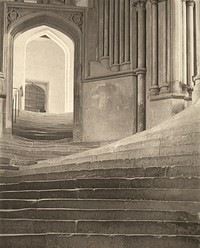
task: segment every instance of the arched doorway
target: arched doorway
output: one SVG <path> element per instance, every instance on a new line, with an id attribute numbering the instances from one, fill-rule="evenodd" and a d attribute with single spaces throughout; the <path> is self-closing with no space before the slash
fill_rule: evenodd
<path id="1" fill-rule="evenodd" d="M 6 62 L 8 69 L 7 71 L 10 72 L 6 75 L 8 98 L 7 96 L 6 123 L 6 128 L 13 127 L 11 122 L 12 118 L 12 103 L 13 71 L 13 53 L 14 41 L 17 36 L 22 34 L 25 32 L 38 27 L 44 26 L 57 30 L 63 34 L 71 39 L 74 43 L 75 50 L 74 55 L 74 101 L 74 115 L 73 136 L 74 140 L 78 141 L 82 141 L 82 82 L 83 72 L 82 68 L 83 56 L 83 50 L 82 48 L 83 44 L 83 40 L 82 33 L 79 27 L 73 23 L 49 11 L 49 13 L 45 12 L 35 13 L 28 16 L 22 18 L 11 24 L 9 28 L 7 37 L 8 47 L 6 59 L 5 63 Z"/>

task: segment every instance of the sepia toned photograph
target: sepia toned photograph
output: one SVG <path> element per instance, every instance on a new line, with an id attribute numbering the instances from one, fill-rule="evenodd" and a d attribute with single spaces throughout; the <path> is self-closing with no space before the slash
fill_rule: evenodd
<path id="1" fill-rule="evenodd" d="M 0 0 L 0 248 L 200 248 L 200 0 Z"/>

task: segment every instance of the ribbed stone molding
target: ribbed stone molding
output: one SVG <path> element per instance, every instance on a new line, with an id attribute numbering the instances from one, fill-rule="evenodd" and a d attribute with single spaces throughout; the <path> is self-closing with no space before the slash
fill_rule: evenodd
<path id="1" fill-rule="evenodd" d="M 130 19 L 130 0 L 100 0 L 99 3 L 99 61 L 106 67 L 110 67 L 111 71 L 116 72 L 122 70 L 129 70 L 130 68 L 130 24 L 131 20 Z"/>

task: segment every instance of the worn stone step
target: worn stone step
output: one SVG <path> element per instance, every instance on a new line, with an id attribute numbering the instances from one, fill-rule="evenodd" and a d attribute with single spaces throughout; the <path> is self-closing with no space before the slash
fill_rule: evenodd
<path id="1" fill-rule="evenodd" d="M 31 219 L 43 219 L 66 220 L 159 220 L 182 221 L 198 221 L 198 215 L 189 213 L 184 211 L 165 211 L 145 210 L 141 210 L 105 209 L 63 209 L 59 208 L 59 209 L 55 208 L 45 209 L 41 208 L 35 209 L 30 209 L 6 210 L 0 209 L 0 218 Z"/>
<path id="2" fill-rule="evenodd" d="M 117 220 L 117 221 L 84 220 L 73 221 L 65 220 L 50 220 L 12 219 L 4 219 L 0 218 L 1 225 L 0 232 L 1 234 L 40 233 L 46 233 L 50 232 L 57 233 L 55 232 L 64 233 L 87 233 L 122 234 L 155 234 L 178 235 L 200 235 L 200 224 L 196 222 L 166 221 L 127 221 L 129 220 L 121 221 Z"/>
<path id="3" fill-rule="evenodd" d="M 123 248 L 199 248 L 199 236 L 185 236 L 181 235 L 177 236 L 171 235 L 131 235 L 121 235 L 113 234 L 115 235 L 97 234 L 35 234 L 31 234 L 13 235 L 0 235 L 0 240 L 1 248 L 52 248 L 91 248 L 114 248 L 118 247 Z"/>
<path id="4" fill-rule="evenodd" d="M 19 169 L 20 168 L 16 166 L 6 165 L 0 165 L 0 170 L 4 170 L 7 171 L 5 170 L 10 171 L 18 171 Z"/>
<path id="5" fill-rule="evenodd" d="M 41 181 L 35 181 L 23 182 L 12 184 L 0 184 L 0 191 L 13 190 L 22 190 L 55 189 L 63 189 L 86 188 L 162 188 L 185 189 L 200 189 L 200 177 L 196 178 L 128 178 L 130 179 L 122 178 L 92 178 L 94 179 L 89 178 L 69 180 L 63 180 Z"/>
<path id="6" fill-rule="evenodd" d="M 165 201 L 147 200 L 149 201 L 143 200 L 129 200 L 121 199 L 123 200 L 115 199 L 88 199 L 90 200 L 84 199 L 45 199 L 41 200 L 27 199 L 0 199 L 0 209 L 11 209 L 34 208 L 53 208 L 60 209 L 58 208 L 89 209 L 126 209 L 143 210 L 148 209 L 160 211 L 171 211 L 175 210 L 180 211 L 186 211 L 196 215 L 200 210 L 200 202 L 176 201 Z"/>
<path id="7" fill-rule="evenodd" d="M 1 153 L 0 160 L 0 165 L 9 165 L 10 161 L 9 157 L 3 157 Z"/>
<path id="8" fill-rule="evenodd" d="M 97 189 L 66 189 L 58 190 L 60 189 L 48 190 L 34 190 L 4 191 L 0 192 L 0 199 L 27 199 L 62 198 L 88 199 L 122 199 L 143 200 L 150 200 L 181 201 L 195 201 L 200 202 L 200 189 L 151 189 L 147 188 L 129 189 L 131 188 L 123 189 L 103 189 L 99 188 Z"/>
<path id="9" fill-rule="evenodd" d="M 0 177 L 0 182 L 19 182 L 17 181 L 51 180 L 71 179 L 78 178 L 96 178 L 94 177 L 103 178 L 112 178 L 121 177 L 125 178 L 146 177 L 200 177 L 200 167 L 196 166 L 181 166 L 159 167 L 147 167 L 133 168 L 135 167 L 119 168 L 119 167 L 108 169 L 89 169 L 88 165 L 88 169 L 78 170 L 60 171 L 51 172 L 47 171 L 46 173 L 36 173 L 29 175 L 16 175 L 14 176 L 10 175 L 7 177 Z"/>

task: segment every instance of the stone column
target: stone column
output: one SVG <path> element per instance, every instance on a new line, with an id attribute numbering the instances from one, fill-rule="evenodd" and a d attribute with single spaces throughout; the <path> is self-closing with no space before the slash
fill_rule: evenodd
<path id="1" fill-rule="evenodd" d="M 114 63 L 111 67 L 111 70 L 116 72 L 120 70 L 119 57 L 119 49 L 120 51 L 119 46 L 119 23 L 120 25 L 119 18 L 119 0 L 114 0 L 114 49 L 113 53 L 114 57 Z"/>
<path id="2" fill-rule="evenodd" d="M 159 15 L 158 17 L 159 21 L 160 19 L 162 20 L 158 22 L 158 30 L 159 28 L 158 35 L 158 39 L 159 43 L 158 48 L 159 46 L 158 52 L 159 56 L 158 63 L 158 79 L 160 91 L 159 93 L 161 94 L 168 93 L 169 91 L 169 85 L 167 82 L 167 0 L 163 0 L 165 1 L 160 2 L 158 6 L 158 11 Z"/>
<path id="3" fill-rule="evenodd" d="M 101 63 L 105 65 L 107 67 L 109 67 L 109 0 L 104 0 L 104 6 L 103 13 L 104 11 L 103 20 L 103 38 L 104 36 L 103 43 L 103 57 L 101 59 Z"/>
<path id="4" fill-rule="evenodd" d="M 196 1 L 196 12 L 195 10 L 196 16 L 195 15 L 196 25 L 196 44 L 196 64 L 197 62 L 196 69 L 196 76 L 194 78 L 195 85 L 194 87 L 194 91 L 192 93 L 192 102 L 195 103 L 200 99 L 200 17 L 199 19 L 200 11 L 200 1 Z"/>
<path id="5" fill-rule="evenodd" d="M 110 13 L 109 18 L 110 16 L 109 23 L 110 23 L 109 36 L 110 37 L 109 40 L 109 44 L 110 60 L 110 68 L 114 63 L 114 46 L 113 48 L 114 40 L 114 1 L 116 0 L 110 0 Z"/>
<path id="6" fill-rule="evenodd" d="M 137 132 L 140 132 L 145 130 L 146 124 L 146 94 L 146 7 L 146 0 L 133 0 L 133 4 L 137 6 L 138 20 L 138 67 L 135 71 L 137 76 L 138 91 L 137 94 Z"/>
<path id="7" fill-rule="evenodd" d="M 104 0 L 100 0 L 102 1 L 99 1 L 99 58 L 101 59 L 103 57 L 104 53 L 104 35 L 103 37 L 104 29 Z"/>
<path id="8" fill-rule="evenodd" d="M 152 79 L 150 91 L 151 95 L 155 95 L 159 94 L 158 77 L 158 1 L 156 0 L 150 0 L 152 4 Z"/>
<path id="9" fill-rule="evenodd" d="M 5 125 L 5 101 L 6 95 L 4 91 L 4 78 L 3 73 L 0 72 L 0 137 L 2 136 L 4 131 Z"/>
<path id="10" fill-rule="evenodd" d="M 193 82 L 194 70 L 194 7 L 195 1 L 193 0 L 186 0 L 186 6 L 187 24 L 187 80 L 189 88 L 194 86 Z"/>
<path id="11" fill-rule="evenodd" d="M 171 86 L 170 89 L 172 93 L 178 94 L 182 92 L 182 62 L 183 64 L 182 57 L 182 24 L 183 26 L 182 19 L 182 1 L 172 0 L 168 0 L 167 26 L 168 26 L 167 34 L 168 42 L 168 48 L 167 46 L 168 52 L 167 74 L 167 79 Z"/>
<path id="12" fill-rule="evenodd" d="M 125 44 L 124 53 L 124 61 L 122 65 L 122 70 L 129 70 L 130 68 L 130 0 L 125 0 L 125 11 L 124 28 L 124 46 Z"/>
<path id="13" fill-rule="evenodd" d="M 125 11 L 124 0 L 120 0 L 120 33 L 119 31 L 120 37 L 120 64 L 122 65 L 124 61 L 125 57 L 124 51 L 125 45 L 125 28 L 124 30 L 125 24 Z"/>

